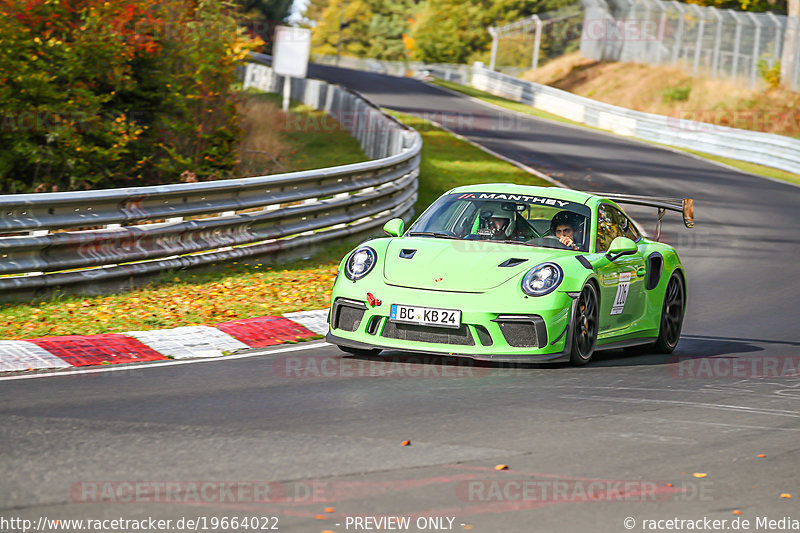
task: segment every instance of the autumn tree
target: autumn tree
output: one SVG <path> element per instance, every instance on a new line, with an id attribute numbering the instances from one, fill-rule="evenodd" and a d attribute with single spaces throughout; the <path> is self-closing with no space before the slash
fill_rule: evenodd
<path id="1" fill-rule="evenodd" d="M 488 31 L 488 27 L 502 25 L 530 15 L 556 9 L 573 2 L 570 0 L 484 0 L 465 3 L 454 0 L 429 0 L 419 15 L 411 33 L 415 48 L 415 59 L 432 62 L 466 63 L 487 49 L 491 40 Z"/>
<path id="2" fill-rule="evenodd" d="M 283 23 L 289 16 L 293 0 L 236 0 L 236 3 L 242 16 L 241 22 L 248 30 L 252 35 L 256 35 L 271 46 L 271 42 L 274 35 L 274 31 L 276 26 Z"/>
<path id="3" fill-rule="evenodd" d="M 0 0 L 0 145 L 0 186 L 4 193 L 13 192 L 126 186 L 177 181 L 186 170 L 203 179 L 228 177 L 236 163 L 236 148 L 240 136 L 234 91 L 235 67 L 250 44 L 242 38 L 230 3 L 208 0 L 70 0 Z"/>

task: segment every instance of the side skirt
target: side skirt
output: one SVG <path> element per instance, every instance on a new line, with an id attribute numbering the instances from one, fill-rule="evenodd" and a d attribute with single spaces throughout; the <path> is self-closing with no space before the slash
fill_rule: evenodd
<path id="1" fill-rule="evenodd" d="M 595 351 L 600 351 L 607 350 L 624 348 L 643 345 L 654 343 L 657 339 L 657 337 L 642 337 L 638 338 L 635 338 L 613 342 L 602 345 L 598 345 L 595 347 Z"/>

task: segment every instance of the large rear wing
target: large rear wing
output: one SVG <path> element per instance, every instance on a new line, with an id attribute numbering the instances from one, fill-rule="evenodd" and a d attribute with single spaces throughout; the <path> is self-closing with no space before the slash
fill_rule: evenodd
<path id="1" fill-rule="evenodd" d="M 611 193 L 612 194 L 600 193 L 592 193 L 620 204 L 628 204 L 654 207 L 658 209 L 658 217 L 655 240 L 658 240 L 660 236 L 661 223 L 663 216 L 667 210 L 674 211 L 682 213 L 684 225 L 688 228 L 694 228 L 694 203 L 692 198 L 664 198 Z"/>

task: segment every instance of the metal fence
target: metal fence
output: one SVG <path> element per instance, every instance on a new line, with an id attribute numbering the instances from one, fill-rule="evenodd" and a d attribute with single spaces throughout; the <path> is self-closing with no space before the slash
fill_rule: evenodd
<path id="1" fill-rule="evenodd" d="M 475 88 L 505 97 L 571 120 L 621 135 L 654 142 L 666 145 L 693 149 L 710 154 L 755 163 L 796 173 L 800 167 L 800 140 L 778 135 L 732 128 L 700 122 L 641 112 L 607 104 L 544 85 L 526 81 L 489 70 L 478 66 L 473 66 L 472 84 Z"/>
<path id="2" fill-rule="evenodd" d="M 586 7 L 581 46 L 582 55 L 591 59 L 610 61 L 631 61 L 653 64 L 680 64 L 696 74 L 701 72 L 712 77 L 729 78 L 746 82 L 752 88 L 756 87 L 763 74 L 782 62 L 790 61 L 792 65 L 781 65 L 792 73 L 789 86 L 796 90 L 800 89 L 800 43 L 794 38 L 792 53 L 784 54 L 787 31 L 799 32 L 800 19 L 771 13 L 743 12 L 706 7 L 674 1 L 651 0 L 583 0 Z"/>
<path id="3" fill-rule="evenodd" d="M 356 92 L 315 80 L 292 80 L 292 98 L 327 112 L 351 132 L 372 160 L 350 165 L 274 175 L 194 183 L 89 191 L 6 195 L 0 196 L 0 291 L 34 290 L 83 282 L 94 283 L 105 280 L 287 251 L 296 248 L 307 248 L 379 227 L 392 217 L 410 217 L 416 198 L 421 146 L 421 136 L 389 116 Z M 280 90 L 283 80 L 275 76 L 269 67 L 250 63 L 243 70 L 244 87 L 272 91 Z"/>
<path id="4" fill-rule="evenodd" d="M 489 69 L 512 75 L 519 75 L 529 70 L 534 70 L 548 61 L 577 50 L 580 46 L 584 16 L 582 4 L 578 2 L 563 7 L 557 10 L 535 14 L 499 27 L 490 27 L 488 31 L 492 39 Z"/>

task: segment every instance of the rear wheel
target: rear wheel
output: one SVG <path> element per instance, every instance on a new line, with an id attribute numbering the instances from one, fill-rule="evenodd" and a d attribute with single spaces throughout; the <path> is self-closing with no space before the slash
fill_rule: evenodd
<path id="1" fill-rule="evenodd" d="M 596 345 L 599 320 L 599 305 L 597 292 L 593 284 L 587 283 L 578 297 L 573 320 L 574 324 L 570 357 L 570 363 L 577 365 L 585 365 L 590 361 Z"/>
<path id="2" fill-rule="evenodd" d="M 681 332 L 685 308 L 685 290 L 681 275 L 676 272 L 671 276 L 666 289 L 663 303 L 659 335 L 653 346 L 657 353 L 668 354 L 673 352 L 679 340 Z"/>
<path id="3" fill-rule="evenodd" d="M 369 349 L 355 348 L 343 346 L 337 346 L 340 350 L 349 354 L 359 356 L 374 356 L 378 355 L 381 351 L 380 349 Z"/>

